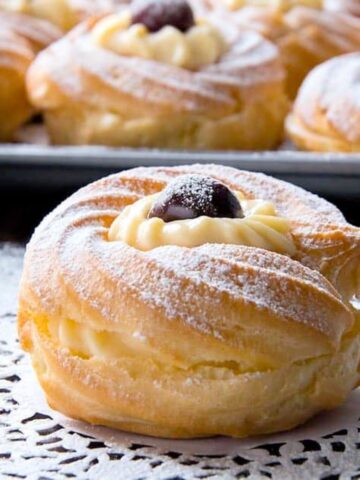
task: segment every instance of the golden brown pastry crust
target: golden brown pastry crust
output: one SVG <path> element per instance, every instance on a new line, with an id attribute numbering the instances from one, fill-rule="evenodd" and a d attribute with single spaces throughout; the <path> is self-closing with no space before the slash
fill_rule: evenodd
<path id="1" fill-rule="evenodd" d="M 244 28 L 253 28 L 278 45 L 287 74 L 287 91 L 291 99 L 295 98 L 297 91 L 305 77 L 315 66 L 333 57 L 343 54 L 360 51 L 360 19 L 345 14 L 302 7 L 296 7 L 285 13 L 269 9 L 249 7 L 234 13 L 233 17 L 237 24 Z"/>
<path id="2" fill-rule="evenodd" d="M 253 32 L 240 34 L 230 25 L 225 26 L 230 45 L 228 50 L 217 63 L 202 68 L 195 72 L 141 58 L 121 56 L 108 50 L 96 46 L 89 35 L 95 22 L 88 22 L 41 54 L 33 64 L 28 76 L 28 90 L 33 104 L 44 112 L 52 141 L 57 144 L 96 144 L 179 148 L 242 149 L 266 149 L 276 146 L 282 137 L 283 121 L 288 107 L 283 88 L 283 71 L 276 48 Z"/>
<path id="3" fill-rule="evenodd" d="M 37 52 L 60 37 L 60 31 L 50 23 L 23 15 L 7 13 L 0 13 L 0 141 L 7 141 L 12 139 L 13 134 L 17 127 L 27 120 L 34 111 L 28 101 L 25 86 L 25 75 L 30 64 L 34 59 Z"/>
<path id="4" fill-rule="evenodd" d="M 287 132 L 296 145 L 303 149 L 324 152 L 360 152 L 360 106 L 359 102 L 360 86 L 360 52 L 338 57 L 322 64 L 309 74 L 300 90 L 292 111 L 287 120 Z"/>
<path id="5" fill-rule="evenodd" d="M 137 169 L 103 179 L 77 192 L 49 215 L 37 230 L 27 249 L 19 303 L 19 330 L 22 346 L 32 354 L 33 363 L 51 406 L 75 418 L 147 434 L 172 437 L 191 437 L 221 434 L 243 436 L 287 429 L 299 424 L 317 412 L 340 404 L 359 379 L 359 321 L 349 300 L 360 293 L 360 285 L 342 284 L 343 269 L 360 264 L 360 230 L 347 224 L 339 211 L 323 200 L 298 188 L 263 175 L 216 166 L 199 165 L 190 167 Z M 249 198 L 266 198 L 275 204 L 279 212 L 291 220 L 293 236 L 298 248 L 297 260 L 256 248 L 231 245 L 206 245 L 194 248 L 167 247 L 141 252 L 121 242 L 108 242 L 107 230 L 122 208 L 143 196 L 159 192 L 175 175 L 199 173 L 213 176 Z M 116 356 L 80 355 L 62 346 L 55 327 L 70 319 L 78 325 L 119 336 L 121 340 Z M 328 276 L 339 292 L 318 271 Z"/>

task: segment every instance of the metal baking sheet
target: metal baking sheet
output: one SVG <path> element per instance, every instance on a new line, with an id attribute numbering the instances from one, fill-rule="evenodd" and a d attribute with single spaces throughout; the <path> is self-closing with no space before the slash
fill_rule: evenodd
<path id="1" fill-rule="evenodd" d="M 139 166 L 165 166 L 198 163 L 215 163 L 253 171 L 259 171 L 291 182 L 321 195 L 334 195 L 345 198 L 354 197 L 360 198 L 360 154 L 320 154 L 285 150 L 257 153 L 253 152 L 175 151 L 148 149 L 113 148 L 92 146 L 80 147 L 57 147 L 51 146 L 18 144 L 18 145 L 0 145 L 0 187 L 75 188 L 111 173 Z"/>

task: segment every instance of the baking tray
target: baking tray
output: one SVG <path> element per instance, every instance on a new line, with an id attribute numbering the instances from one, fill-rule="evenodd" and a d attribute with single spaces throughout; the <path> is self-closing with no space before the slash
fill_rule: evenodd
<path id="1" fill-rule="evenodd" d="M 348 198 L 360 198 L 360 154 L 320 154 L 287 150 L 264 152 L 180 151 L 147 149 L 113 148 L 92 146 L 80 147 L 58 147 L 43 145 L 17 144 L 0 146 L 0 187 L 31 187 L 51 189 L 64 188 L 76 188 L 89 182 L 111 173 L 139 166 L 162 166 L 201 163 L 215 163 L 252 171 L 259 171 L 293 183 L 321 195 Z"/>

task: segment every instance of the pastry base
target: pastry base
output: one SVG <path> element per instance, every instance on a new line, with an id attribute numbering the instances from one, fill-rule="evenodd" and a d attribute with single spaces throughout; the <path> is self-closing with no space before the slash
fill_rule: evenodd
<path id="1" fill-rule="evenodd" d="M 226 149 L 257 150 L 272 149 L 279 145 L 282 139 L 283 118 L 289 106 L 282 95 L 278 98 L 264 99 L 260 102 L 248 105 L 242 111 L 223 118 L 211 119 L 197 115 L 177 115 L 126 119 L 118 114 L 96 110 L 91 110 L 83 105 L 75 106 L 70 105 L 60 110 L 50 110 L 45 115 L 45 119 L 52 143 L 58 145 L 95 145 L 141 147 L 183 148 L 192 149 Z"/>
<path id="2" fill-rule="evenodd" d="M 333 409 L 344 402 L 349 391 L 358 384 L 358 366 L 360 362 L 360 335 L 354 335 L 343 342 L 341 349 L 333 354 L 267 371 L 233 375 L 228 379 L 216 378 L 216 367 L 212 368 L 212 377 L 193 382 L 178 374 L 164 379 L 164 371 L 158 371 L 159 377 L 154 377 L 154 371 L 145 364 L 142 372 L 127 359 L 106 360 L 94 357 L 87 359 L 71 354 L 69 350 L 59 347 L 50 336 L 42 321 L 31 323 L 38 326 L 31 333 L 31 350 L 33 364 L 50 407 L 70 417 L 97 425 L 103 425 L 136 433 L 167 438 L 193 438 L 220 435 L 243 437 L 288 430 L 304 422 L 320 411 Z M 22 342 L 29 347 L 29 338 L 23 335 Z"/>
<path id="3" fill-rule="evenodd" d="M 304 150 L 319 152 L 327 152 L 332 153 L 336 152 L 355 153 L 360 152 L 360 145 L 352 144 L 341 140 L 335 137 L 326 136 L 320 133 L 308 129 L 304 123 L 295 114 L 290 114 L 286 121 L 286 128 L 288 135 L 297 147 Z"/>
<path id="4" fill-rule="evenodd" d="M 0 69 L 0 140 L 1 142 L 13 140 L 14 131 L 27 120 L 31 117 L 33 110 L 28 101 L 25 89 L 23 76 L 18 72 L 14 70 Z"/>

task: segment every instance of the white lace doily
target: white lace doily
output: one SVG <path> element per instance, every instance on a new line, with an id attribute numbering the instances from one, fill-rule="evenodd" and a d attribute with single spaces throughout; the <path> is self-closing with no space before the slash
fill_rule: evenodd
<path id="1" fill-rule="evenodd" d="M 319 416 L 304 426 L 291 432 L 247 440 L 239 440 L 223 438 L 191 441 L 162 440 L 134 435 L 99 427 L 94 427 L 68 419 L 49 409 L 38 386 L 27 357 L 20 349 L 16 337 L 16 294 L 23 256 L 23 248 L 0 244 L 0 322 L 1 327 L 0 348 L 0 478 L 13 479 L 46 480 L 70 479 L 133 480 L 159 479 L 163 480 L 222 479 L 307 479 L 335 480 L 340 479 L 360 479 L 360 392 L 354 392 L 345 406 L 333 411 Z"/>

